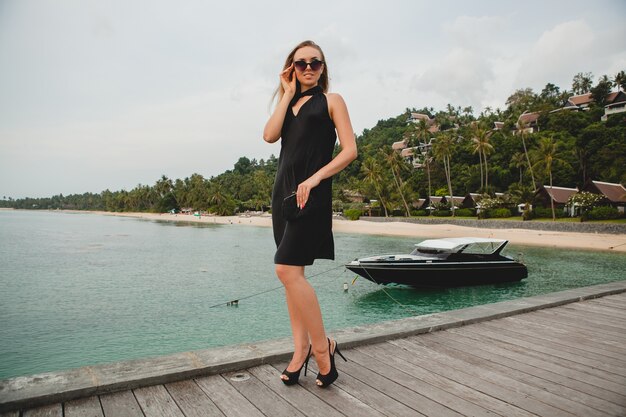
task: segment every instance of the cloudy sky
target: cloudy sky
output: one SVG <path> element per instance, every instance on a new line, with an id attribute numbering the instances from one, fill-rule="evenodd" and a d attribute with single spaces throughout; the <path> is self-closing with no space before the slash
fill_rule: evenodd
<path id="1" fill-rule="evenodd" d="M 612 75 L 626 68 L 626 2 L 622 0 L 436 1 L 407 0 L 369 1 L 318 0 L 309 4 L 291 1 L 131 0 L 0 0 L 0 196 L 19 198 L 125 189 L 130 190 L 138 184 L 153 184 L 162 175 L 180 179 L 197 172 L 209 178 L 231 168 L 240 156 L 260 159 L 279 152 L 279 145 L 263 143 L 262 130 L 269 113 L 269 102 L 286 55 L 300 40 L 313 39 L 324 48 L 331 77 L 331 90 L 342 94 L 348 105 L 356 134 L 374 126 L 378 120 L 398 115 L 407 108 L 472 106 L 476 115 L 487 106 L 504 108 L 507 97 L 517 88 L 530 87 L 539 92 L 548 81 L 568 90 L 577 72 Z"/>

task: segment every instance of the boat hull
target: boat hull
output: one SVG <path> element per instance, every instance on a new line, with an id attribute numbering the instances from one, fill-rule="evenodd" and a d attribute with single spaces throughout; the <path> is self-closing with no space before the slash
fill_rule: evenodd
<path id="1" fill-rule="evenodd" d="M 346 265 L 346 268 L 371 281 L 378 284 L 388 284 L 393 283 L 418 287 L 446 287 L 489 284 L 511 282 L 515 282 L 527 277 L 527 266 L 515 261 L 485 262 L 440 262 L 418 263 L 388 262 L 362 262 L 356 261 Z"/>

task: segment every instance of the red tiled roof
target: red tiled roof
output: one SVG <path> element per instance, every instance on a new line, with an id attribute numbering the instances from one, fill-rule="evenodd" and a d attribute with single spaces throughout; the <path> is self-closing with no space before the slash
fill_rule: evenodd
<path id="1" fill-rule="evenodd" d="M 571 96 L 568 100 L 568 101 L 577 106 L 583 105 L 584 104 L 588 104 L 593 101 L 591 93 L 586 93 L 586 94 Z"/>

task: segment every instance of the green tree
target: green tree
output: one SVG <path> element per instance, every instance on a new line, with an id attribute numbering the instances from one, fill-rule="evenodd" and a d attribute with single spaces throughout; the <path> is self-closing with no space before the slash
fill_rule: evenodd
<path id="1" fill-rule="evenodd" d="M 596 86 L 591 89 L 591 94 L 594 101 L 597 105 L 602 106 L 606 105 L 606 100 L 607 96 L 611 93 L 611 91 L 613 84 L 606 75 L 603 75 L 598 82 Z"/>
<path id="2" fill-rule="evenodd" d="M 518 152 L 513 155 L 511 159 L 510 164 L 511 167 L 519 169 L 519 184 L 521 185 L 523 182 L 523 168 L 526 164 L 526 162 L 525 157 L 523 153 Z"/>
<path id="3" fill-rule="evenodd" d="M 557 144 L 552 138 L 545 137 L 540 140 L 538 148 L 536 150 L 536 161 L 534 165 L 535 168 L 543 169 L 548 174 L 550 187 L 552 190 L 553 184 L 552 169 L 555 164 L 568 164 L 565 160 L 561 159 L 558 151 Z M 550 198 L 553 221 L 556 219 L 553 199 Z"/>
<path id="4" fill-rule="evenodd" d="M 614 77 L 613 81 L 617 88 L 622 91 L 626 91 L 626 73 L 624 70 L 620 70 Z"/>
<path id="5" fill-rule="evenodd" d="M 419 153 L 418 158 L 423 158 L 424 165 L 426 169 L 428 184 L 428 195 L 432 196 L 431 169 L 431 163 L 432 161 L 430 156 L 431 138 L 431 134 L 428 126 L 425 120 L 420 120 L 418 124 L 415 125 L 415 128 L 417 143 L 411 143 L 416 148 L 414 152 Z"/>
<path id="6" fill-rule="evenodd" d="M 518 130 L 520 137 L 522 141 L 524 152 L 529 167 L 529 171 L 531 175 L 532 184 L 535 191 L 537 188 L 533 171 L 528 151 L 526 144 L 526 138 L 528 133 L 526 131 L 527 127 L 525 122 L 522 120 L 518 120 L 517 127 L 518 125 Z"/>
<path id="7" fill-rule="evenodd" d="M 591 72 L 583 73 L 582 72 L 576 74 L 573 79 L 572 84 L 572 90 L 574 94 L 579 95 L 584 94 L 590 92 L 593 85 L 593 76 Z"/>
<path id="8" fill-rule="evenodd" d="M 404 205 L 406 216 L 409 217 L 410 215 L 410 210 L 406 200 L 403 192 L 402 185 L 401 171 L 405 169 L 406 165 L 400 154 L 391 148 L 384 149 L 380 149 L 381 156 L 386 163 L 389 168 L 391 172 L 396 186 Z"/>
<path id="9" fill-rule="evenodd" d="M 385 217 L 388 217 L 388 214 L 385 201 L 382 195 L 382 176 L 380 166 L 374 158 L 370 157 L 364 161 L 362 165 L 363 181 L 367 184 L 372 185 L 376 193 L 383 208 Z"/>
<path id="10" fill-rule="evenodd" d="M 449 194 L 451 199 L 450 204 L 452 211 L 452 216 L 455 217 L 455 206 L 453 196 L 451 177 L 451 159 L 453 148 L 453 141 L 452 134 L 447 132 L 440 132 L 436 138 L 433 147 L 433 153 L 435 158 L 443 162 Z"/>
<path id="11" fill-rule="evenodd" d="M 492 132 L 482 127 L 477 123 L 473 126 L 471 139 L 473 146 L 473 152 L 479 154 L 479 159 L 481 174 L 481 189 L 486 191 L 488 188 L 488 170 L 487 155 L 493 151 L 493 145 L 488 142 Z M 482 170 L 483 160 L 485 165 L 484 174 L 484 184 L 482 179 L 483 168 Z"/>

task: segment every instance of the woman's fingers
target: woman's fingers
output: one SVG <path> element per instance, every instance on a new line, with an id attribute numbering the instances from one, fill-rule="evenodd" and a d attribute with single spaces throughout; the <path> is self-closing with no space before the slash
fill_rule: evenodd
<path id="1" fill-rule="evenodd" d="M 310 190 L 306 187 L 301 184 L 298 188 L 296 195 L 297 204 L 300 209 L 302 209 L 306 204 L 308 200 L 310 192 Z"/>

